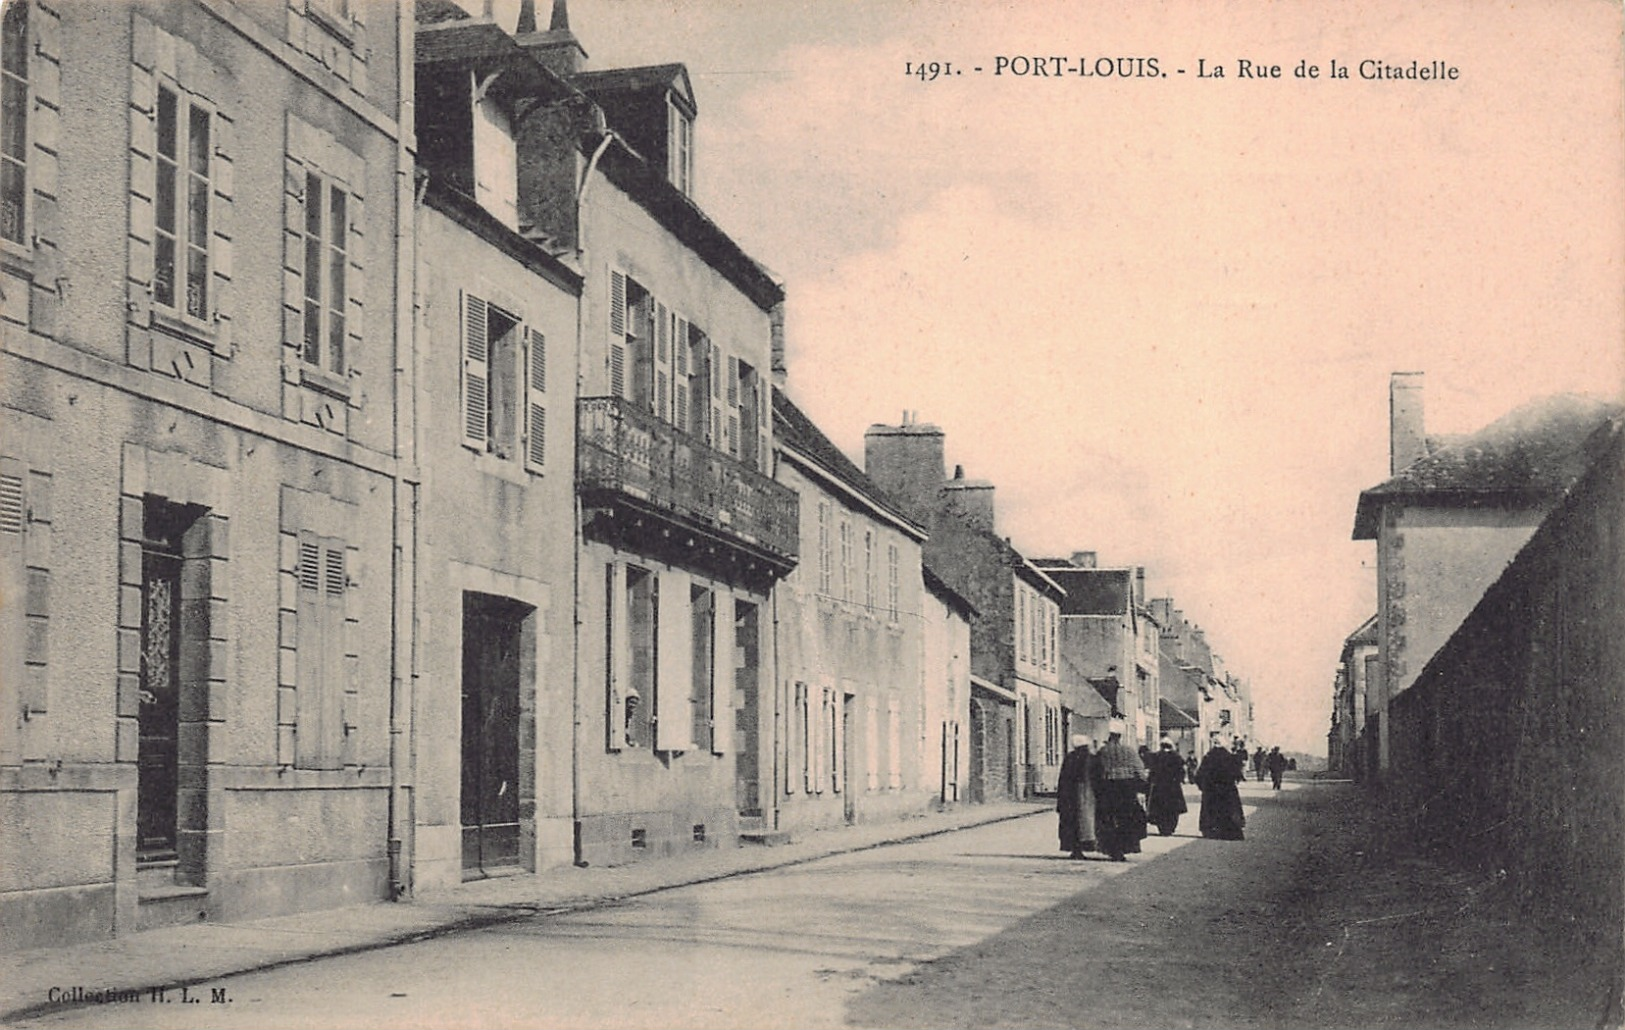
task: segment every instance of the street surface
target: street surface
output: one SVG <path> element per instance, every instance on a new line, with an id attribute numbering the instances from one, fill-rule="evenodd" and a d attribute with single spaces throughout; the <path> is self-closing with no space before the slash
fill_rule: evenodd
<path id="1" fill-rule="evenodd" d="M 1381 849 L 1363 841 L 1369 809 L 1348 786 L 1303 783 L 1277 794 L 1248 785 L 1248 841 L 1219 843 L 1195 836 L 1196 802 L 1173 838 L 1152 837 L 1129 863 L 1069 860 L 1056 849 L 1054 816 L 1045 814 L 640 897 L 619 905 L 570 914 L 532 916 L 500 926 L 190 986 L 193 1003 L 144 1001 L 61 1012 L 23 1025 L 103 1027 L 764 1027 L 1595 1026 L 1592 997 L 1604 994 L 1583 956 L 1568 955 L 1562 971 L 1535 967 L 1531 937 L 1495 919 L 1494 883 L 1426 863 L 1372 865 Z"/>

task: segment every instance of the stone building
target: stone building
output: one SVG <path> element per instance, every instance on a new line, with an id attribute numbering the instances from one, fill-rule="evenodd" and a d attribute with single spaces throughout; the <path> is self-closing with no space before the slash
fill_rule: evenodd
<path id="1" fill-rule="evenodd" d="M 944 434 L 937 426 L 911 422 L 896 426 L 874 425 L 866 432 L 865 471 L 909 516 L 927 527 L 925 562 L 980 613 L 971 627 L 972 708 L 968 753 L 981 797 L 1024 796 L 1053 789 L 1065 749 L 1058 641 L 1062 589 L 996 531 L 994 488 L 989 482 L 945 477 Z"/>
<path id="2" fill-rule="evenodd" d="M 1364 778 L 1373 743 L 1365 734 L 1368 689 L 1378 670 L 1377 616 L 1373 615 L 1345 640 L 1335 673 L 1331 728 L 1328 737 L 1328 769 L 1335 774 L 1360 779 Z"/>
<path id="3" fill-rule="evenodd" d="M 70 942 L 171 923 L 245 918 L 386 897 L 395 878 L 389 843 L 407 819 L 393 775 L 390 726 L 407 655 L 391 580 L 397 492 L 410 472 L 397 461 L 403 427 L 394 372 L 405 364 L 403 268 L 393 241 L 405 233 L 397 185 L 409 176 L 409 22 L 395 4 L 337 0 L 294 4 L 137 0 L 113 5 L 12 1 L 0 22 L 0 74 L 6 94 L 0 187 L 0 542 L 5 558 L 0 637 L 0 920 L 8 947 Z"/>
<path id="4" fill-rule="evenodd" d="M 1376 763 L 1368 770 L 1380 777 L 1389 764 L 1387 708 L 1411 683 L 1586 466 L 1585 442 L 1619 406 L 1567 394 L 1527 404 L 1463 439 L 1431 439 L 1425 433 L 1421 373 L 1395 373 L 1390 382 L 1390 479 L 1360 493 L 1352 537 L 1376 543 L 1378 595 L 1377 630 L 1380 677 L 1368 687 L 1367 726 L 1375 741 Z"/>
<path id="5" fill-rule="evenodd" d="M 414 654 L 412 837 L 405 842 L 412 889 L 421 890 L 506 871 L 568 866 L 574 860 L 571 749 L 575 647 L 574 546 L 574 424 L 577 318 L 582 276 L 517 225 L 517 151 L 512 126 L 534 103 L 567 101 L 575 95 L 489 20 L 453 19 L 421 26 L 416 39 L 417 120 L 422 147 L 415 204 L 416 350 L 411 372 L 412 451 L 422 472 L 409 569 L 401 584 L 412 602 L 421 640 Z"/>
<path id="6" fill-rule="evenodd" d="M 1080 709 L 1085 688 L 1095 690 L 1127 724 L 1126 739 L 1155 748 L 1161 736 L 1159 627 L 1145 600 L 1145 567 L 1101 568 L 1094 552 L 1076 552 L 1070 559 L 1042 558 L 1034 563 L 1066 592 L 1060 608 L 1060 658 L 1063 692 L 1069 709 Z"/>
<path id="7" fill-rule="evenodd" d="M 948 691 L 958 686 L 945 670 L 925 666 L 926 591 L 921 562 L 922 528 L 904 516 L 780 389 L 773 396 L 777 480 L 795 490 L 800 500 L 801 566 L 774 590 L 774 620 L 784 741 L 778 753 L 783 788 L 774 827 L 785 830 L 880 820 L 923 810 L 941 797 L 942 744 L 955 717 L 948 715 Z"/>

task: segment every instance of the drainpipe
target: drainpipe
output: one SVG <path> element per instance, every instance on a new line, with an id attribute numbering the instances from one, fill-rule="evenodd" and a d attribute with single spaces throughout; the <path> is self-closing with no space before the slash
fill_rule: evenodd
<path id="1" fill-rule="evenodd" d="M 576 867 L 586 867 L 581 838 L 582 800 L 581 766 L 582 756 L 582 724 L 581 637 L 583 626 L 582 607 L 583 593 L 581 577 L 584 540 L 583 520 L 584 512 L 579 489 L 572 488 L 574 518 L 572 559 L 573 623 L 571 777 L 571 801 L 573 862 Z M 586 199 L 594 171 L 611 142 L 619 140 L 617 135 L 605 128 L 602 139 L 591 156 L 578 183 L 576 199 L 576 263 L 584 284 L 592 280 L 584 266 L 586 225 L 584 215 Z M 583 296 L 578 298 L 577 329 L 575 345 L 576 361 L 575 397 L 579 401 L 584 385 L 583 355 L 585 351 L 585 314 L 588 309 Z M 575 413 L 577 448 L 579 454 L 580 419 L 578 402 Z M 603 118 L 600 109 L 594 107 L 595 127 L 601 127 Z"/>
<path id="2" fill-rule="evenodd" d="M 402 443 L 409 434 L 413 441 L 410 458 L 415 469 L 419 452 L 415 442 L 418 434 L 415 317 L 416 214 L 413 187 L 415 160 L 414 117 L 414 26 L 409 8 L 397 11 L 396 39 L 397 75 L 394 264 L 395 315 L 392 404 L 391 661 L 389 707 L 389 774 L 386 843 L 391 898 L 400 899 L 410 893 L 415 814 L 411 798 L 415 769 L 415 737 L 412 717 L 416 669 L 417 482 L 406 480 Z M 404 406 L 408 425 L 402 427 Z M 408 378 L 408 360 L 414 365 Z M 410 584 L 410 608 L 406 601 Z"/>

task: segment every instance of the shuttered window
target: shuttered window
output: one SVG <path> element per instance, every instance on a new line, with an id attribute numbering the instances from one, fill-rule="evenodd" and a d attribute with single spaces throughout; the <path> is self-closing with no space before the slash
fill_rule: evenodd
<path id="1" fill-rule="evenodd" d="M 210 317 L 210 246 L 212 195 L 212 110 L 167 83 L 157 88 L 155 160 L 153 303 L 201 322 Z"/>
<path id="2" fill-rule="evenodd" d="M 541 332 L 531 329 L 526 332 L 526 353 L 527 363 L 525 437 L 524 452 L 527 467 L 533 471 L 543 471 L 546 465 L 547 375 L 546 338 Z"/>
<path id="3" fill-rule="evenodd" d="M 345 637 L 346 553 L 343 540 L 302 532 L 298 537 L 297 593 L 297 647 L 295 763 L 299 768 L 336 769 L 342 765 Z"/>
<path id="4" fill-rule="evenodd" d="M 15 0 L 5 6 L 0 28 L 0 238 L 22 245 L 28 240 L 27 154 L 29 145 L 29 121 L 30 105 L 28 67 L 30 49 L 28 43 L 28 13 L 32 0 Z"/>
<path id="5" fill-rule="evenodd" d="M 629 328 L 627 302 L 627 278 L 624 273 L 611 269 L 609 276 L 609 352 L 607 356 L 611 395 L 618 398 L 626 397 L 626 337 Z"/>
<path id="6" fill-rule="evenodd" d="M 482 452 L 487 449 L 490 437 L 489 426 L 490 380 L 488 324 L 488 305 L 484 299 L 465 292 L 463 303 L 463 379 L 462 400 L 464 444 Z"/>

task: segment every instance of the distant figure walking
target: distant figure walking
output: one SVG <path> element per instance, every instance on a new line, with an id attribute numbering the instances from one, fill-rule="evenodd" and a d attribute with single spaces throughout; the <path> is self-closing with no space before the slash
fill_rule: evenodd
<path id="1" fill-rule="evenodd" d="M 1245 777 L 1245 752 L 1228 751 L 1216 742 L 1201 762 L 1195 779 L 1202 795 L 1198 827 L 1205 838 L 1224 840 L 1243 840 L 1245 822 L 1237 782 Z"/>
<path id="2" fill-rule="evenodd" d="M 1134 750 L 1122 742 L 1123 721 L 1115 719 L 1110 722 L 1109 738 L 1094 757 L 1091 768 L 1091 776 L 1096 802 L 1096 834 L 1099 846 L 1113 861 L 1126 861 L 1126 854 L 1141 852 L 1140 842 L 1146 834 L 1146 816 L 1138 796 L 1146 787 L 1144 765 Z"/>
<path id="3" fill-rule="evenodd" d="M 1182 787 L 1185 780 L 1185 764 L 1175 750 L 1172 739 L 1163 737 L 1157 752 L 1150 755 L 1146 762 L 1149 787 L 1147 798 L 1147 812 L 1150 822 L 1156 825 L 1161 835 L 1169 836 L 1176 830 L 1180 815 L 1188 811 Z"/>
<path id="4" fill-rule="evenodd" d="M 1262 782 L 1264 778 L 1266 767 L 1266 753 L 1260 744 L 1255 750 L 1252 757 L 1252 763 L 1255 781 Z"/>
<path id="5" fill-rule="evenodd" d="M 1069 852 L 1071 858 L 1080 859 L 1084 857 L 1084 852 L 1096 850 L 1095 829 L 1095 798 L 1090 777 L 1091 757 L 1088 738 L 1080 733 L 1072 737 L 1073 748 L 1065 757 L 1058 775 L 1057 798 L 1060 849 Z"/>
<path id="6" fill-rule="evenodd" d="M 1284 771 L 1288 768 L 1288 759 L 1280 752 L 1279 747 L 1272 747 L 1265 763 L 1271 778 L 1273 790 L 1278 790 L 1282 789 L 1282 779 Z"/>

